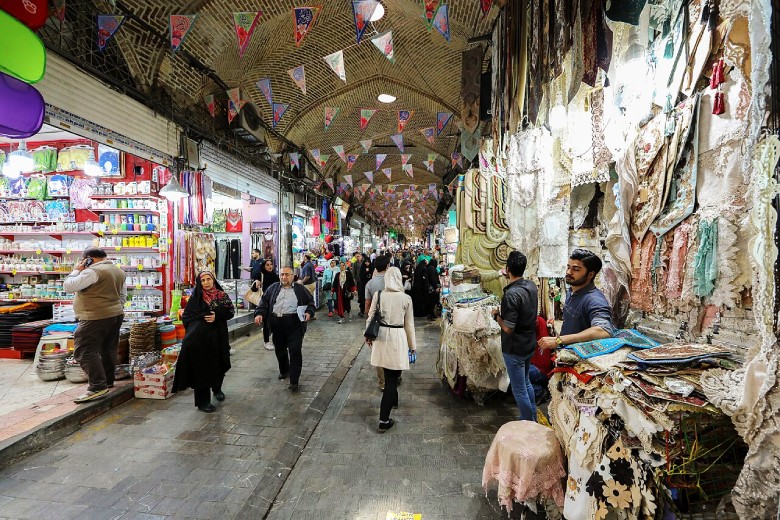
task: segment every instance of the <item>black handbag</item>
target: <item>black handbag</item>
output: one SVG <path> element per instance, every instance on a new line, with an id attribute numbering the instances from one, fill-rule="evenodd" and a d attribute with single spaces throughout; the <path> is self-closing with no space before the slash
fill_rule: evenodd
<path id="1" fill-rule="evenodd" d="M 322 286 L 322 290 L 325 291 L 331 291 L 332 287 L 332 286 L 331 282 L 327 282 Z"/>
<path id="2" fill-rule="evenodd" d="M 371 321 L 366 328 L 364 333 L 364 337 L 368 340 L 374 341 L 378 336 L 383 319 L 381 312 L 381 290 L 377 294 L 377 298 L 376 309 Z"/>

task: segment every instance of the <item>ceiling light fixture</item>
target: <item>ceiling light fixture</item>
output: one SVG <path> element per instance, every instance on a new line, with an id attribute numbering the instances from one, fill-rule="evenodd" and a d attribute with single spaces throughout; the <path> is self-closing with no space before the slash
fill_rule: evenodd
<path id="1" fill-rule="evenodd" d="M 397 98 L 395 96 L 388 94 L 380 94 L 377 98 L 379 102 L 386 103 L 391 103 L 395 102 Z"/>
<path id="2" fill-rule="evenodd" d="M 189 194 L 179 183 L 174 175 L 164 187 L 159 191 L 159 195 L 171 201 L 175 202 L 189 196 Z"/>
<path id="3" fill-rule="evenodd" d="M 91 158 L 86 160 L 83 169 L 85 175 L 92 177 L 99 177 L 103 172 L 98 162 Z"/>
<path id="4" fill-rule="evenodd" d="M 379 20 L 384 16 L 385 12 L 384 8 L 381 2 L 377 2 L 377 5 L 374 11 L 369 20 L 371 22 L 375 22 Z"/>
<path id="5" fill-rule="evenodd" d="M 34 163 L 33 156 L 27 149 L 25 140 L 20 143 L 20 144 L 18 149 L 10 152 L 7 156 L 2 172 L 5 176 L 12 179 L 16 179 L 24 172 L 29 172 L 33 169 Z"/>

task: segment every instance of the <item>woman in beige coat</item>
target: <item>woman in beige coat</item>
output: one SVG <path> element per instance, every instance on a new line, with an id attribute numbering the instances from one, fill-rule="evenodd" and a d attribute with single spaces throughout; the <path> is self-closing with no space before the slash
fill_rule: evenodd
<path id="1" fill-rule="evenodd" d="M 381 404 L 379 430 L 381 434 L 395 425 L 390 416 L 391 409 L 398 404 L 397 384 L 402 370 L 409 370 L 409 351 L 416 351 L 416 346 L 412 300 L 404 291 L 401 272 L 397 267 L 389 267 L 385 275 L 385 288 L 372 299 L 367 321 L 368 326 L 377 310 L 377 301 L 381 304 L 382 325 L 376 341 L 365 340 L 372 348 L 371 365 L 384 368 L 385 382 Z"/>

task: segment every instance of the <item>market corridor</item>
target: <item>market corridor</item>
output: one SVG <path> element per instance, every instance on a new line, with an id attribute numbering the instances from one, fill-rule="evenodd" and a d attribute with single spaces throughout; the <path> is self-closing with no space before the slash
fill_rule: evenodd
<path id="1" fill-rule="evenodd" d="M 393 413 L 398 425 L 383 436 L 376 432 L 380 393 L 367 348 L 361 349 L 362 319 L 339 325 L 320 314 L 305 336 L 301 391 L 292 395 L 276 377 L 274 354 L 263 350 L 259 334 L 240 340 L 225 385 L 226 400 L 213 415 L 200 413 L 193 407 L 190 392 L 166 401 L 134 400 L 96 419 L 80 431 L 48 449 L 0 471 L 0 519 L 109 519 L 216 518 L 323 519 L 385 519 L 388 512 L 419 512 L 424 520 L 462 518 L 507 518 L 499 509 L 493 492 L 487 500 L 480 486 L 483 460 L 496 429 L 513 418 L 514 404 L 495 397 L 485 408 L 450 395 L 434 374 L 440 325 L 418 319 L 418 362 L 405 376 L 399 391 L 400 408 Z"/>

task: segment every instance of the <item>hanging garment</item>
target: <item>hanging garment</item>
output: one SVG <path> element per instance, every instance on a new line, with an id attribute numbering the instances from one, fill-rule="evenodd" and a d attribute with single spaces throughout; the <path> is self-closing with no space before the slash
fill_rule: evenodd
<path id="1" fill-rule="evenodd" d="M 226 216 L 226 226 L 225 230 L 228 232 L 242 232 L 243 226 L 243 218 L 241 210 L 237 209 L 228 209 Z"/>
<path id="2" fill-rule="evenodd" d="M 237 239 L 230 240 L 230 266 L 231 270 L 230 274 L 230 278 L 236 279 L 240 279 L 240 270 L 241 248 L 241 240 Z"/>

